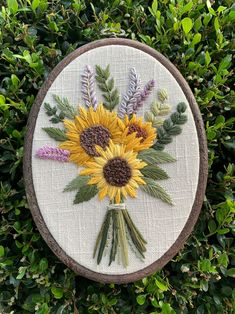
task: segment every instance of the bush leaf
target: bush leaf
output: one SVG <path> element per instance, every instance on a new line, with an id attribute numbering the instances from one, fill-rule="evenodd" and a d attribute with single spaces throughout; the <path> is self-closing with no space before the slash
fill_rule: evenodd
<path id="1" fill-rule="evenodd" d="M 187 17 L 186 17 L 181 21 L 184 33 L 187 34 L 189 33 L 193 26 L 193 23 L 191 18 Z"/>

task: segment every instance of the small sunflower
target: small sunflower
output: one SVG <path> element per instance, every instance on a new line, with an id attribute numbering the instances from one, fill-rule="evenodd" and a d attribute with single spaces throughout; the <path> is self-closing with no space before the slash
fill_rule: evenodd
<path id="1" fill-rule="evenodd" d="M 105 109 L 102 104 L 98 105 L 96 112 L 91 106 L 89 109 L 87 109 L 80 107 L 79 110 L 79 116 L 75 117 L 74 121 L 68 120 L 64 120 L 64 125 L 67 131 L 66 135 L 68 139 L 60 145 L 60 148 L 68 150 L 70 153 L 70 160 L 78 165 L 83 165 L 94 158 L 100 156 L 96 148 L 98 144 L 104 150 L 109 144 L 110 140 L 116 142 L 120 142 L 121 135 L 121 131 L 118 122 L 118 118 L 116 112 L 111 112 Z"/>
<path id="2" fill-rule="evenodd" d="M 131 119 L 126 115 L 123 122 L 119 121 L 119 125 L 123 132 L 122 135 L 122 142 L 126 145 L 128 150 L 132 150 L 137 152 L 142 150 L 147 149 L 153 145 L 154 140 L 155 140 L 157 135 L 156 133 L 156 129 L 153 127 L 151 122 L 143 122 L 143 121 L 142 117 L 138 118 L 137 118 L 135 114 L 134 114 Z"/>
<path id="3" fill-rule="evenodd" d="M 91 179 L 87 183 L 91 185 L 96 184 L 99 190 L 99 197 L 101 201 L 107 194 L 111 201 L 115 201 L 118 205 L 120 203 L 122 198 L 126 198 L 129 194 L 133 199 L 136 195 L 136 190 L 139 185 L 145 184 L 145 181 L 141 178 L 142 174 L 139 170 L 146 166 L 146 163 L 136 158 L 138 154 L 131 151 L 127 151 L 125 145 L 114 144 L 110 140 L 110 144 L 105 151 L 100 147 L 96 148 L 100 155 L 99 157 L 94 157 L 94 160 L 85 164 L 86 168 L 81 171 L 79 175 L 90 175 Z"/>

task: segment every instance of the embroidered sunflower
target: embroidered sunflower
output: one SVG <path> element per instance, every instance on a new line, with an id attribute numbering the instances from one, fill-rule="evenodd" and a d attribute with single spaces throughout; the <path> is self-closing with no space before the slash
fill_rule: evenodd
<path id="1" fill-rule="evenodd" d="M 118 118 L 116 112 L 111 112 L 103 108 L 103 104 L 99 104 L 96 111 L 95 111 L 93 107 L 87 109 L 80 107 L 79 110 L 79 116 L 75 117 L 74 121 L 68 120 L 64 120 L 64 125 L 67 131 L 66 135 L 68 139 L 60 145 L 60 148 L 70 151 L 70 161 L 71 161 L 79 165 L 83 165 L 94 158 L 99 156 L 99 152 L 97 150 L 97 145 L 104 149 L 109 145 L 110 140 L 116 142 L 120 142 L 121 135 L 121 131 L 118 125 Z"/>
<path id="2" fill-rule="evenodd" d="M 110 140 L 110 144 L 105 151 L 98 147 L 96 148 L 100 155 L 99 157 L 94 157 L 94 160 L 85 164 L 85 169 L 80 172 L 80 175 L 90 175 L 91 179 L 87 183 L 91 185 L 96 184 L 99 190 L 99 198 L 102 200 L 107 194 L 111 201 L 115 201 L 118 205 L 120 203 L 122 198 L 126 198 L 127 196 L 136 197 L 136 190 L 139 185 L 145 184 L 145 181 L 141 178 L 142 174 L 139 170 L 146 166 L 146 163 L 136 158 L 138 154 L 131 151 L 126 151 L 125 145 L 113 144 Z"/>
<path id="3" fill-rule="evenodd" d="M 143 117 L 137 118 L 135 114 L 130 118 L 126 115 L 123 122 L 119 123 L 120 127 L 123 131 L 122 136 L 122 142 L 126 145 L 128 150 L 132 150 L 136 152 L 146 149 L 147 149 L 152 146 L 156 137 L 156 129 L 152 127 L 152 123 L 150 122 L 143 122 Z M 138 145 L 137 143 L 138 140 Z"/>

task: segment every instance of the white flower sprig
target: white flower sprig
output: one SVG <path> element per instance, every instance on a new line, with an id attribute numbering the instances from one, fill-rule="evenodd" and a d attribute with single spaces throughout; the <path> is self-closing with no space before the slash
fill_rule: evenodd
<path id="1" fill-rule="evenodd" d="M 93 72 L 91 67 L 87 65 L 82 75 L 82 80 L 81 82 L 82 86 L 81 91 L 82 93 L 82 97 L 87 107 L 92 107 L 96 110 L 98 104 L 95 91 L 95 77 L 94 72 Z"/>

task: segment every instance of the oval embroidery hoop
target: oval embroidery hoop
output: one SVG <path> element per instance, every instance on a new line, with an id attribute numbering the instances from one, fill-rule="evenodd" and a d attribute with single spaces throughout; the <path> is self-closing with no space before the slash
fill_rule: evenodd
<path id="1" fill-rule="evenodd" d="M 110 283 L 126 283 L 135 281 L 151 274 L 165 265 L 181 248 L 192 231 L 200 212 L 205 192 L 207 176 L 207 147 L 201 115 L 193 95 L 186 81 L 172 63 L 162 55 L 146 45 L 128 39 L 104 39 L 85 45 L 71 53 L 56 66 L 40 90 L 38 94 L 29 116 L 25 144 L 24 167 L 24 175 L 27 197 L 34 220 L 42 236 L 54 253 L 69 267 L 80 275 L 99 282 Z M 76 171 L 75 165 L 63 165 L 60 172 L 60 166 L 54 166 L 53 161 L 35 160 L 35 149 L 45 144 L 45 138 L 40 137 L 41 121 L 45 118 L 42 107 L 46 99 L 55 93 L 71 98 L 71 102 L 78 103 L 74 98 L 81 99 L 78 86 L 83 68 L 88 64 L 83 64 L 80 58 L 85 58 L 87 62 L 93 65 L 100 62 L 107 66 L 107 59 L 114 72 L 114 76 L 123 95 L 128 79 L 128 71 L 132 64 L 145 80 L 151 79 L 148 72 L 152 72 L 156 77 L 156 87 L 167 88 L 169 83 L 170 100 L 174 103 L 177 93 L 181 95 L 188 106 L 189 121 L 187 126 L 189 134 L 180 135 L 169 145 L 171 154 L 177 158 L 178 166 L 173 165 L 169 166 L 169 172 L 179 177 L 194 168 L 195 177 L 189 179 L 181 192 L 176 179 L 171 176 L 169 186 L 162 184 L 173 192 L 177 203 L 181 193 L 189 195 L 190 203 L 182 196 L 182 208 L 185 208 L 181 218 L 179 207 L 161 210 L 164 206 L 161 200 L 154 199 L 150 202 L 148 197 L 138 194 L 137 199 L 131 199 L 128 204 L 130 213 L 146 238 L 151 235 L 154 239 L 148 238 L 147 248 L 150 252 L 146 262 L 139 263 L 134 261 L 129 268 L 123 268 L 121 264 L 108 266 L 107 262 L 102 262 L 103 265 L 96 265 L 88 248 L 94 246 L 95 238 L 100 228 L 105 212 L 107 202 L 101 206 L 98 198 L 91 204 L 97 208 L 89 219 L 94 219 L 94 228 L 92 220 L 86 227 L 86 213 L 93 213 L 90 208 L 86 209 L 88 202 L 81 208 L 73 209 L 73 198 L 70 194 L 71 207 L 58 211 L 59 204 L 57 198 L 53 198 L 53 191 L 62 193 L 60 181 L 69 173 Z M 47 181 L 55 184 L 51 190 L 50 194 L 46 195 L 43 184 L 48 185 Z M 144 202 L 146 209 L 136 208 L 137 202 Z M 80 221 L 76 228 L 72 224 L 77 218 L 78 214 Z M 149 62 L 153 64 L 154 69 L 145 69 Z M 70 225 L 65 225 L 66 217 L 70 217 Z M 83 239 L 75 237 L 76 231 Z M 47 173 L 48 167 L 52 167 L 51 173 Z M 71 77 L 66 77 L 68 68 Z M 176 91 L 170 90 L 174 84 Z M 172 218 L 166 219 L 167 215 L 171 214 Z M 183 138 L 187 143 L 182 144 Z M 73 90 L 77 92 L 71 96 Z M 176 148 L 181 145 L 180 151 Z M 68 197 L 63 193 L 63 198 Z M 65 186 L 69 182 L 63 182 Z M 92 233 L 90 239 L 88 233 Z M 161 226 L 163 221 L 166 225 Z M 187 137 L 186 141 L 183 136 Z M 100 220 L 96 225 L 96 221 Z"/>

